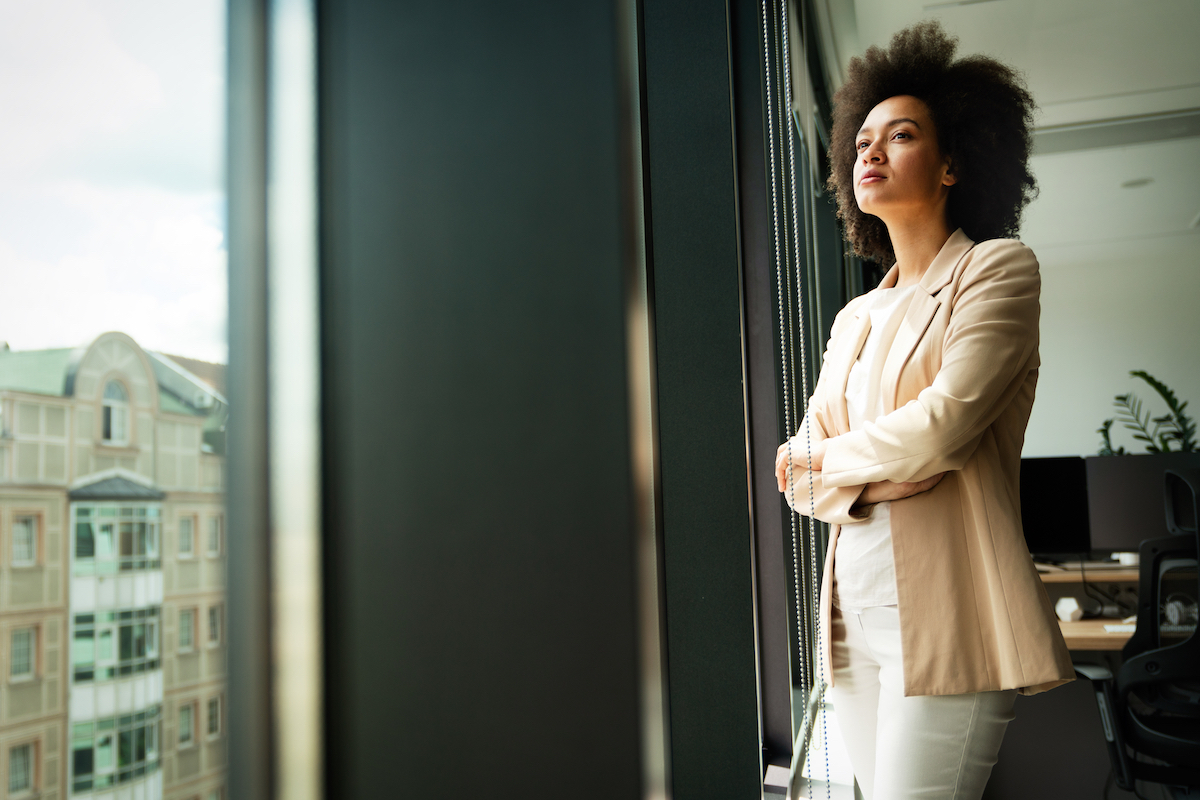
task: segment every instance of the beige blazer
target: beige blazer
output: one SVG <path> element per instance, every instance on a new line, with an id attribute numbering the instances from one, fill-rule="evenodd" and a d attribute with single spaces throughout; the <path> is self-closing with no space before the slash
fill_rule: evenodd
<path id="1" fill-rule="evenodd" d="M 881 341 L 882 381 L 871 390 L 882 392 L 883 417 L 850 433 L 845 398 L 846 380 L 871 328 L 866 294 L 850 302 L 836 317 L 806 420 L 813 441 L 829 439 L 822 471 L 810 474 L 815 517 L 832 524 L 819 607 L 822 630 L 831 631 L 831 591 L 840 523 L 852 521 L 851 507 L 866 483 L 883 480 L 916 481 L 947 471 L 934 490 L 892 503 L 891 518 L 906 695 L 936 695 L 1016 688 L 1029 695 L 1072 680 L 1074 672 L 1056 618 L 1023 540 L 1019 500 L 1019 462 L 1038 372 L 1040 275 L 1035 255 L 1016 239 L 974 243 L 960 230 L 952 234 L 922 278 L 891 344 Z M 793 476 L 797 511 L 810 514 L 809 473 L 800 470 Z M 825 679 L 832 683 L 829 636 L 824 637 L 821 656 Z M 899 273 L 893 267 L 879 287 L 894 287 Z"/>

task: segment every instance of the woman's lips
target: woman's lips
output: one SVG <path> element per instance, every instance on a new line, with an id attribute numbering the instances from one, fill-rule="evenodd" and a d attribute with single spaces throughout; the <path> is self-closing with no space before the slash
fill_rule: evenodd
<path id="1" fill-rule="evenodd" d="M 881 175 L 876 175 L 868 173 L 859 179 L 859 184 L 862 185 L 872 184 L 886 179 Z"/>

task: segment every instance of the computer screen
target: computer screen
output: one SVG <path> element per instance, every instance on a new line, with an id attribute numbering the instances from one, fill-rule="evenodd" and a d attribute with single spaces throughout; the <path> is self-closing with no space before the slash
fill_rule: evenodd
<path id="1" fill-rule="evenodd" d="M 1021 462 L 1020 489 L 1022 520 L 1027 546 L 1032 554 L 1051 560 L 1080 559 L 1090 552 L 1088 487 L 1084 459 L 1075 456 L 1063 457 L 1024 458 Z"/>
<path id="2" fill-rule="evenodd" d="M 1086 461 L 1092 548 L 1097 551 L 1137 551 L 1141 540 L 1170 536 L 1167 526 L 1165 508 L 1165 470 L 1169 468 L 1200 468 L 1200 452 L 1088 457 Z"/>

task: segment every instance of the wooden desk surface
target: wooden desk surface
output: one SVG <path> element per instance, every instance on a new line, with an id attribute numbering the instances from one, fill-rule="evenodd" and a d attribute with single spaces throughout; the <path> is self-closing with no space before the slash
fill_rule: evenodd
<path id="1" fill-rule="evenodd" d="M 1130 568 L 1126 569 L 1120 569 L 1086 570 L 1086 576 L 1088 583 L 1138 582 L 1139 574 L 1137 568 Z M 1061 571 L 1045 572 L 1038 573 L 1045 584 L 1058 583 L 1081 583 L 1083 577 L 1080 571 L 1075 569 Z"/>
<path id="2" fill-rule="evenodd" d="M 1132 632 L 1109 633 L 1104 630 L 1104 624 L 1117 624 L 1120 620 L 1098 618 L 1073 621 L 1058 621 L 1069 650 L 1120 651 L 1132 635 Z"/>

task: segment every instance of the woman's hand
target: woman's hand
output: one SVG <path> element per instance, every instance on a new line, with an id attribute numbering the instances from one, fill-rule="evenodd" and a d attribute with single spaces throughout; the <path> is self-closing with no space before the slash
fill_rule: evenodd
<path id="1" fill-rule="evenodd" d="M 778 447 L 775 465 L 775 472 L 777 477 L 778 491 L 785 492 L 788 469 L 788 456 L 790 451 L 792 469 L 796 474 L 809 469 L 816 472 L 822 469 L 826 445 L 825 439 L 815 443 L 810 454 L 805 440 L 798 435 Z"/>
<path id="2" fill-rule="evenodd" d="M 854 507 L 860 507 L 886 501 L 903 499 L 930 490 L 942 480 L 946 473 L 943 472 L 921 481 L 898 483 L 886 480 L 867 484 L 863 492 L 855 503 Z"/>

